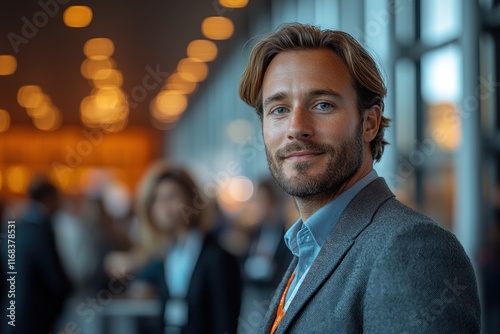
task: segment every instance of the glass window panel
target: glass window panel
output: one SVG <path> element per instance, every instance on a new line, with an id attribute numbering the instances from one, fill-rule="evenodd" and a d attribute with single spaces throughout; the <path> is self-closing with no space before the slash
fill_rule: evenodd
<path id="1" fill-rule="evenodd" d="M 482 127 L 488 134 L 492 134 L 496 129 L 500 129 L 500 115 L 496 115 L 497 106 L 498 104 L 496 100 L 498 81 L 496 77 L 497 70 L 495 46 L 495 39 L 489 34 L 483 34 L 480 39 L 480 74 L 478 87 L 479 89 L 477 96 L 479 97 L 481 106 L 481 117 Z"/>
<path id="2" fill-rule="evenodd" d="M 387 0 L 365 0 L 364 29 L 364 36 L 363 40 L 364 44 L 375 57 L 378 62 L 382 59 L 387 59 L 389 56 L 389 52 L 391 52 L 389 44 L 389 32 L 390 22 L 393 18 L 392 6 L 390 8 Z"/>
<path id="3" fill-rule="evenodd" d="M 315 8 L 316 13 L 315 14 L 316 21 L 315 23 L 323 28 L 328 29 L 339 29 L 340 25 L 340 19 L 339 15 L 340 13 L 340 9 L 339 0 L 317 0 Z"/>
<path id="4" fill-rule="evenodd" d="M 273 26 L 276 27 L 284 23 L 288 22 L 297 21 L 297 4 L 296 0 L 276 0 L 271 2 L 272 10 L 272 16 Z"/>
<path id="5" fill-rule="evenodd" d="M 421 37 L 424 43 L 435 45 L 457 37 L 461 34 L 462 0 L 421 0 Z"/>
<path id="6" fill-rule="evenodd" d="M 427 108 L 426 121 L 426 129 L 425 133 L 427 140 L 438 148 L 443 151 L 453 151 L 457 149 L 461 140 L 461 118 L 459 117 L 458 106 L 461 99 L 462 91 L 462 80 L 461 51 L 457 45 L 450 45 L 425 54 L 422 58 L 422 96 Z"/>
<path id="7" fill-rule="evenodd" d="M 302 23 L 313 24 L 315 23 L 315 1 L 305 0 L 297 0 L 297 21 Z"/>
<path id="8" fill-rule="evenodd" d="M 415 39 L 415 1 L 390 1 L 392 4 L 392 9 L 394 13 L 395 21 L 395 34 L 398 41 L 405 44 L 409 43 Z"/>
<path id="9" fill-rule="evenodd" d="M 452 44 L 427 53 L 422 58 L 422 94 L 425 102 L 430 103 L 450 102 L 454 103 L 458 102 L 461 94 L 462 88 L 461 82 L 462 78 L 461 64 L 461 53 L 458 45 Z"/>
<path id="10" fill-rule="evenodd" d="M 410 59 L 401 59 L 396 64 L 396 70 L 395 77 L 396 81 L 395 85 L 396 107 L 395 117 L 396 143 L 398 152 L 404 153 L 408 153 L 414 148 L 416 137 L 416 89 L 415 82 L 416 78 L 415 71 L 415 65 Z"/>
<path id="11" fill-rule="evenodd" d="M 453 230 L 453 210 L 455 199 L 454 199 L 456 191 L 455 176 L 454 166 L 451 159 L 440 159 L 436 157 L 430 162 L 424 177 L 424 205 L 423 212 L 435 220 L 440 225 L 449 230 Z"/>

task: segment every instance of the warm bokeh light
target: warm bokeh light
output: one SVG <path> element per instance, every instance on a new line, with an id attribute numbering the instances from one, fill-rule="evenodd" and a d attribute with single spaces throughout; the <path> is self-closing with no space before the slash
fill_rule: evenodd
<path id="1" fill-rule="evenodd" d="M 252 196 L 254 192 L 254 187 L 252 181 L 246 177 L 242 176 L 238 176 L 228 179 L 227 179 L 220 183 L 219 188 L 217 194 L 219 202 L 224 211 L 233 213 L 237 212 L 243 208 L 243 203 L 249 200 Z"/>
<path id="2" fill-rule="evenodd" d="M 66 193 L 70 191 L 70 189 L 71 179 L 74 177 L 75 173 L 62 173 L 55 168 L 51 168 L 49 174 L 49 178 L 60 190 L 65 192 Z M 77 172 L 79 169 L 78 167 L 75 171 Z"/>
<path id="3" fill-rule="evenodd" d="M 96 105 L 102 109 L 114 109 L 119 107 L 125 103 L 125 96 L 121 89 L 114 87 L 107 87 L 98 89 L 94 94 Z"/>
<path id="4" fill-rule="evenodd" d="M 101 70 L 105 70 L 114 69 L 116 65 L 113 59 L 107 58 L 105 59 L 85 59 L 82 63 L 81 68 L 81 72 L 82 76 L 88 79 L 94 79 Z"/>
<path id="5" fill-rule="evenodd" d="M 232 35 L 234 31 L 234 26 L 231 20 L 227 18 L 220 16 L 216 16 L 210 17 L 204 19 L 202 23 L 202 32 L 204 35 L 206 37 L 213 40 L 224 40 L 229 39 Z"/>
<path id="6" fill-rule="evenodd" d="M 158 94 L 155 100 L 155 106 L 153 109 L 153 114 L 156 118 L 160 120 L 167 119 L 178 116 L 186 110 L 188 104 L 186 96 L 178 92 L 170 91 L 163 91 Z"/>
<path id="7" fill-rule="evenodd" d="M 123 125 L 122 122 L 127 119 L 129 111 L 128 104 L 122 91 L 118 88 L 112 88 L 112 87 L 95 90 L 94 94 L 83 99 L 80 105 L 81 120 L 85 126 L 93 128 L 102 128 L 105 130 L 109 127 L 114 126 L 115 128 L 121 124 L 122 124 L 119 128 L 124 128 L 126 123 Z"/>
<path id="8" fill-rule="evenodd" d="M 238 143 L 242 143 L 246 142 L 253 133 L 254 132 L 254 128 L 251 122 L 245 119 L 237 119 L 228 124 L 227 129 L 227 134 L 231 141 Z"/>
<path id="9" fill-rule="evenodd" d="M 28 108 L 35 108 L 39 106 L 43 101 L 44 96 L 42 91 L 40 87 L 36 85 L 26 85 L 19 88 L 17 95 L 17 100 L 19 104 L 23 107 Z"/>
<path id="10" fill-rule="evenodd" d="M 206 64 L 202 62 L 197 61 L 191 58 L 185 58 L 180 61 L 178 65 L 177 70 L 181 78 L 187 81 L 198 82 L 203 81 L 207 77 L 208 73 L 208 68 Z"/>
<path id="11" fill-rule="evenodd" d="M 249 200 L 252 196 L 254 191 L 254 187 L 252 181 L 247 178 L 242 176 L 238 176 L 231 179 L 231 180 L 228 186 L 228 192 L 231 197 L 236 201 L 241 202 L 245 202 Z"/>
<path id="12" fill-rule="evenodd" d="M 216 45 L 212 42 L 207 40 L 194 40 L 188 45 L 187 49 L 187 53 L 188 57 L 192 58 L 197 59 L 204 62 L 209 62 L 213 60 L 217 57 L 218 50 Z"/>
<path id="13" fill-rule="evenodd" d="M 100 59 L 107 58 L 112 56 L 114 52 L 114 43 L 110 39 L 106 38 L 94 38 L 89 40 L 85 43 L 83 51 L 85 55 L 89 58 L 96 59 Z"/>
<path id="14" fill-rule="evenodd" d="M 69 27 L 76 28 L 82 28 L 87 26 L 91 23 L 93 15 L 91 8 L 84 6 L 69 6 L 65 11 L 63 15 L 63 20 L 65 24 Z"/>
<path id="15" fill-rule="evenodd" d="M 248 5 L 248 0 L 219 0 L 219 4 L 225 7 L 230 8 L 242 8 Z"/>
<path id="16" fill-rule="evenodd" d="M 120 71 L 113 69 L 102 69 L 95 72 L 93 76 L 92 82 L 94 86 L 98 88 L 109 87 L 120 87 L 123 82 L 123 77 Z"/>
<path id="17" fill-rule="evenodd" d="M 10 116 L 7 110 L 1 109 L 0 110 L 0 133 L 4 132 L 8 130 L 10 126 Z"/>
<path id="18" fill-rule="evenodd" d="M 184 94 L 189 94 L 193 92 L 196 88 L 197 85 L 196 82 L 188 81 L 184 80 L 179 74 L 180 73 L 174 73 L 168 77 L 165 87 L 166 90 L 178 91 Z"/>
<path id="19" fill-rule="evenodd" d="M 17 61 L 15 57 L 11 55 L 0 55 L 0 75 L 9 75 L 14 74 L 17 68 Z"/>
<path id="20" fill-rule="evenodd" d="M 28 115 L 33 118 L 43 118 L 48 116 L 48 115 L 51 111 L 52 105 L 50 101 L 51 100 L 44 100 L 40 105 L 34 108 L 28 108 L 27 111 Z"/>
<path id="21" fill-rule="evenodd" d="M 62 120 L 62 116 L 58 108 L 51 106 L 48 113 L 42 117 L 32 119 L 33 123 L 35 126 L 37 128 L 44 131 L 53 131 L 59 128 L 61 124 Z"/>
<path id="22" fill-rule="evenodd" d="M 6 184 L 8 188 L 9 188 L 11 192 L 21 194 L 25 193 L 29 183 L 30 175 L 28 170 L 26 167 L 19 165 L 15 165 L 6 169 L 5 176 Z"/>
<path id="23" fill-rule="evenodd" d="M 451 103 L 430 104 L 428 111 L 429 118 L 428 123 L 428 130 L 438 146 L 442 149 L 452 151 L 457 149 L 460 144 L 462 135 L 461 130 L 461 118 L 455 105 Z"/>

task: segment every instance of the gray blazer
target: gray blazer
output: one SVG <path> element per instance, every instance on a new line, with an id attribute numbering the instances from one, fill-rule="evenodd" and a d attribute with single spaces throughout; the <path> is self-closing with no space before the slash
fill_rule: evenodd
<path id="1" fill-rule="evenodd" d="M 471 263 L 459 242 L 454 235 L 440 227 L 429 218 L 405 206 L 397 200 L 382 178 L 378 178 L 358 193 L 343 213 L 310 269 L 275 333 L 319 334 L 358 333 L 480 333 L 480 306 L 475 276 Z M 275 317 L 278 303 L 285 286 L 297 263 L 294 257 L 271 302 L 259 332 L 268 334 Z"/>

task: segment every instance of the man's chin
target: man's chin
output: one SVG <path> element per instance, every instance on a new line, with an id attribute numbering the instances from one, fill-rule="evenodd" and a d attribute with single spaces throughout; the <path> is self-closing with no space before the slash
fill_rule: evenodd
<path id="1" fill-rule="evenodd" d="M 278 183 L 283 190 L 292 196 L 303 197 L 311 195 L 311 191 L 313 191 L 314 186 L 312 183 L 313 178 L 311 176 L 301 172 L 302 173 L 295 173 L 292 175 L 283 175 L 278 179 Z"/>
<path id="2" fill-rule="evenodd" d="M 285 179 L 290 180 L 299 179 L 301 178 L 314 179 L 322 175 L 325 171 L 325 167 L 321 168 L 318 164 L 313 164 L 308 162 L 306 163 L 295 163 L 292 165 L 286 166 L 282 166 L 282 173 Z"/>

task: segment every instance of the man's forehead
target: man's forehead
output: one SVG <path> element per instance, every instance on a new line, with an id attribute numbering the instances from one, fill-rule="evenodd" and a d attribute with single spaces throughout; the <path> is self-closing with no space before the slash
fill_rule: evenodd
<path id="1" fill-rule="evenodd" d="M 343 62 L 334 52 L 327 49 L 308 49 L 304 50 L 296 50 L 283 52 L 277 55 L 270 64 L 266 71 L 263 79 L 262 92 L 262 98 L 265 100 L 269 95 L 284 94 L 293 87 L 297 91 L 318 95 L 321 90 L 325 95 L 328 90 L 334 95 L 341 95 L 342 86 L 346 87 L 346 82 L 352 83 L 350 74 Z"/>

